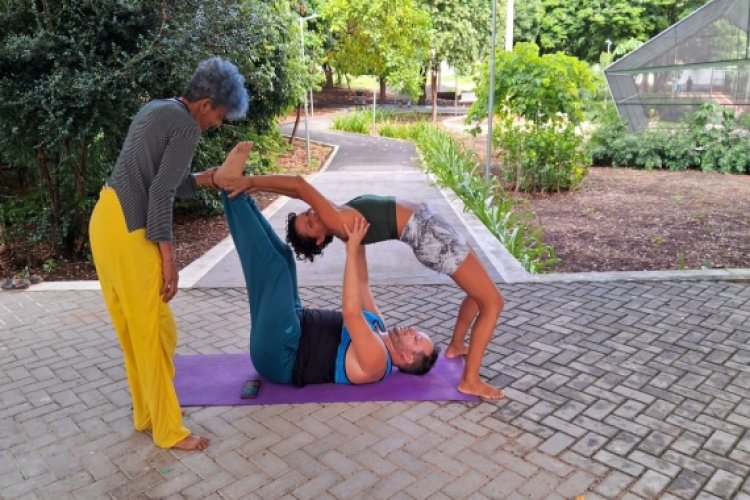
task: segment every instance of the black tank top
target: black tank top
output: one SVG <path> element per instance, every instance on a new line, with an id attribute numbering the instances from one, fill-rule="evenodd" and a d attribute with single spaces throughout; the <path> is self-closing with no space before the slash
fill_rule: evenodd
<path id="1" fill-rule="evenodd" d="M 300 320 L 301 333 L 298 351 L 294 366 L 292 382 L 299 387 L 309 384 L 335 383 L 335 367 L 338 348 L 341 341 L 341 335 L 343 323 L 343 317 L 341 311 L 303 308 Z"/>

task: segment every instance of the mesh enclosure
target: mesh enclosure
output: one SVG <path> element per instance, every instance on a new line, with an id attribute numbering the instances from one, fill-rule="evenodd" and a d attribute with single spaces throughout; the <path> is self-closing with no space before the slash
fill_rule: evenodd
<path id="1" fill-rule="evenodd" d="M 678 122 L 687 114 L 694 112 L 705 102 L 716 102 L 733 109 L 738 114 L 750 111 L 750 61 L 748 57 L 748 31 L 750 27 L 750 0 L 714 0 L 658 35 L 607 68 L 605 74 L 617 109 L 633 132 L 658 122 Z"/>

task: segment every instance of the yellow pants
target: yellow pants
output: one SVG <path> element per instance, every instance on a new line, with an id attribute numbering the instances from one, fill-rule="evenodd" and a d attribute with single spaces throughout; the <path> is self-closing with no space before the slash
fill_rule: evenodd
<path id="1" fill-rule="evenodd" d="M 182 423 L 182 416 L 173 381 L 174 373 L 173 357 L 176 347 L 177 336 L 176 325 L 169 305 L 161 300 L 160 291 L 163 282 L 161 258 L 157 245 L 146 239 L 145 229 L 128 232 L 121 206 L 114 189 L 104 187 L 90 220 L 90 239 L 93 257 L 105 301 L 124 354 L 125 367 L 133 404 L 134 427 L 138 430 L 151 430 L 156 446 L 170 448 L 191 433 Z"/>

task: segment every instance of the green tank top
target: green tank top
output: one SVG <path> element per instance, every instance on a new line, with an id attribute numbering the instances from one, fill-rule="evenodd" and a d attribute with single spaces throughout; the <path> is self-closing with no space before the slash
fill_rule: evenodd
<path id="1" fill-rule="evenodd" d="M 361 213 L 370 224 L 370 228 L 364 238 L 361 244 L 367 244 L 396 239 L 399 239 L 397 224 L 395 197 L 391 196 L 367 195 L 362 195 L 347 202 L 345 205 L 356 210 Z"/>

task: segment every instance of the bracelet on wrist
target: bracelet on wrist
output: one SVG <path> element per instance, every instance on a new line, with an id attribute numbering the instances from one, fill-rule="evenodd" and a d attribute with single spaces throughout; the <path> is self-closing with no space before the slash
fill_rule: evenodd
<path id="1" fill-rule="evenodd" d="M 218 168 L 219 167 L 213 167 L 211 170 L 211 175 L 210 177 L 212 185 L 214 189 L 219 189 L 219 188 L 215 181 L 214 175 L 216 172 Z"/>

